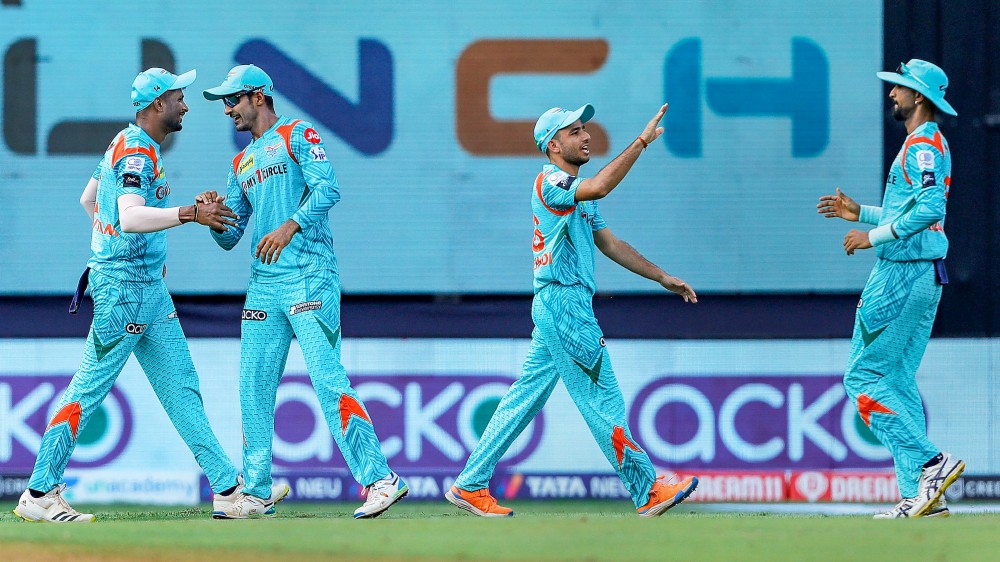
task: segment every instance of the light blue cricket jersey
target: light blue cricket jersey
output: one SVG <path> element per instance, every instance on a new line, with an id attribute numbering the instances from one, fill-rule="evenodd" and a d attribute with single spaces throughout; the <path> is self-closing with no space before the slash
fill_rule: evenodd
<path id="1" fill-rule="evenodd" d="M 123 194 L 135 194 L 144 198 L 146 207 L 168 208 L 170 186 L 166 179 L 159 151 L 161 147 L 138 126 L 131 124 L 114 138 L 93 175 L 99 181 L 98 185 L 91 245 L 92 253 L 88 265 L 92 270 L 122 281 L 148 283 L 161 279 L 166 253 L 166 232 L 140 233 L 121 233 L 117 200 Z"/>
<path id="2" fill-rule="evenodd" d="M 582 284 L 592 294 L 597 291 L 594 275 L 596 246 L 593 237 L 594 232 L 607 227 L 595 201 L 575 201 L 575 192 L 584 178 L 572 176 L 550 163 L 545 165 L 535 181 L 531 201 L 534 218 L 534 234 L 532 244 L 534 259 L 534 293 L 538 292 L 552 281 L 564 285 Z"/>
<path id="3" fill-rule="evenodd" d="M 878 257 L 894 261 L 931 260 L 945 257 L 948 249 L 948 240 L 944 231 L 946 204 L 951 181 L 951 155 L 947 142 L 934 121 L 927 121 L 908 135 L 888 174 L 882 207 L 862 207 L 861 221 L 879 226 L 890 225 L 897 239 L 877 246 L 876 251 Z"/>
<path id="4" fill-rule="evenodd" d="M 295 220 L 302 229 L 282 251 L 277 263 L 262 264 L 258 258 L 253 260 L 250 279 L 268 282 L 276 282 L 322 270 L 337 270 L 333 236 L 329 225 L 328 212 L 340 199 L 338 182 L 319 135 L 308 122 L 280 117 L 274 125 L 259 138 L 252 141 L 234 160 L 228 179 L 228 193 L 225 202 L 239 217 L 236 228 L 231 226 L 223 233 L 211 232 L 217 243 L 227 250 L 235 246 L 243 235 L 251 215 L 255 215 L 255 229 L 250 251 L 253 256 L 260 239 L 290 219 Z"/>

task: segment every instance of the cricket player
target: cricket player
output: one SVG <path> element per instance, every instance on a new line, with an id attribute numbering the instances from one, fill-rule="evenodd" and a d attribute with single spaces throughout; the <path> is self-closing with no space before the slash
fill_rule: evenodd
<path id="1" fill-rule="evenodd" d="M 339 185 L 320 136 L 308 122 L 280 117 L 274 112 L 272 79 L 261 69 L 251 64 L 234 67 L 221 85 L 203 92 L 207 100 L 223 100 L 225 114 L 232 118 L 237 131 L 250 131 L 253 140 L 231 163 L 226 201 L 240 217 L 222 232 L 212 231 L 217 244 L 229 251 L 242 238 L 252 213 L 256 224 L 251 252 L 254 258 L 242 321 L 240 391 L 244 437 L 244 467 L 247 479 L 238 499 L 223 516 L 238 519 L 274 513 L 273 503 L 267 498 L 270 489 L 276 391 L 286 363 L 292 335 L 298 339 L 308 370 L 329 427 L 355 479 L 365 487 L 366 502 L 353 513 L 355 518 L 375 518 L 409 493 L 406 483 L 389 468 L 368 413 L 352 386 L 341 363 L 340 284 L 328 212 L 340 199 Z M 209 203 L 219 197 L 213 190 L 197 197 Z"/>
<path id="2" fill-rule="evenodd" d="M 57 411 L 43 434 L 33 472 L 14 512 L 24 520 L 65 523 L 92 522 L 95 515 L 76 512 L 63 496 L 62 478 L 80 432 L 107 395 L 130 355 L 134 353 L 168 416 L 206 474 L 213 490 L 215 511 L 235 500 L 239 476 L 213 433 L 205 413 L 196 372 L 172 301 L 163 280 L 167 229 L 193 222 L 221 230 L 238 217 L 220 201 L 169 208 L 170 189 L 159 147 L 167 135 L 181 130 L 187 108 L 183 92 L 196 78 L 194 69 L 178 76 L 157 67 L 141 72 L 132 83 L 131 97 L 137 119 L 114 138 L 80 199 L 92 222 L 92 256 L 73 302 L 74 307 L 90 282 L 95 311 L 81 365 L 58 404 Z"/>
<path id="3" fill-rule="evenodd" d="M 846 254 L 874 247 L 878 257 L 858 303 L 850 356 L 844 379 L 849 399 L 855 402 L 862 419 L 892 454 L 902 500 L 889 511 L 875 515 L 875 519 L 949 515 L 943 494 L 965 469 L 965 462 L 934 446 L 928 438 L 922 401 L 916 383 L 916 373 L 930 336 L 943 286 L 949 282 L 943 261 L 949 248 L 944 226 L 948 193 L 951 183 L 951 153 L 934 117 L 939 112 L 954 116 L 958 114 L 944 98 L 948 80 L 942 69 L 928 62 L 916 58 L 899 65 L 895 72 L 877 72 L 878 78 L 894 85 L 890 91 L 895 119 L 904 123 L 908 135 L 888 174 L 881 207 L 860 205 L 837 189 L 836 194 L 821 197 L 817 207 L 820 214 L 876 225 L 871 231 L 851 230 L 843 239 Z"/>
<path id="4" fill-rule="evenodd" d="M 585 124 L 594 116 L 594 108 L 588 104 L 575 110 L 551 108 L 539 118 L 534 128 L 535 144 L 550 160 L 535 179 L 531 193 L 533 217 L 534 293 L 532 316 L 535 325 L 529 352 L 520 377 L 502 398 L 481 439 L 445 499 L 472 514 L 487 517 L 513 516 L 513 510 L 499 505 L 487 488 L 495 467 L 510 446 L 546 402 L 560 378 L 580 410 L 600 448 L 621 479 L 640 516 L 658 516 L 687 498 L 699 484 L 697 478 L 687 478 L 675 485 L 659 480 L 648 456 L 634 440 L 628 428 L 624 400 L 612 368 L 603 333 L 593 314 L 595 248 L 631 272 L 652 280 L 694 304 L 698 296 L 687 283 L 664 272 L 611 232 L 598 208 L 597 200 L 607 196 L 622 180 L 645 148 L 664 132 L 658 124 L 668 108 L 665 104 L 630 145 L 592 178 L 581 178 L 580 167 L 590 160 L 589 137 Z"/>

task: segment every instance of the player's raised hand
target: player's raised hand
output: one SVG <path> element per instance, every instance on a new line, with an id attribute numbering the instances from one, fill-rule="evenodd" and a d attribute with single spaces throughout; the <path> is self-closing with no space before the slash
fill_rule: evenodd
<path id="1" fill-rule="evenodd" d="M 217 232 L 225 232 L 227 226 L 236 226 L 235 220 L 239 218 L 231 209 L 223 203 L 224 197 L 217 197 L 214 202 L 206 203 L 196 201 L 195 206 L 196 208 L 195 221 L 212 229 Z"/>
<path id="2" fill-rule="evenodd" d="M 213 190 L 209 190 L 211 191 L 206 191 L 199 194 L 195 197 L 195 202 L 206 203 L 212 203 L 217 200 L 222 201 L 226 196 L 219 197 L 218 193 Z"/>
<path id="3" fill-rule="evenodd" d="M 258 244 L 255 253 L 255 258 L 259 258 L 262 264 L 269 264 L 277 262 L 281 252 L 291 241 L 293 236 L 302 229 L 300 225 L 291 218 L 276 229 L 263 237 Z"/>
<path id="4" fill-rule="evenodd" d="M 817 205 L 817 212 L 828 218 L 838 217 L 850 221 L 855 222 L 859 220 L 860 214 L 860 205 L 845 194 L 844 195 L 837 186 L 835 195 L 827 195 L 821 196 Z"/>
<path id="5" fill-rule="evenodd" d="M 668 104 L 664 104 L 650 122 L 646 126 L 642 133 L 639 135 L 643 142 L 647 145 L 655 141 L 664 131 L 664 127 L 658 126 L 661 120 L 665 114 L 668 108 Z"/>
<path id="6" fill-rule="evenodd" d="M 698 303 L 696 292 L 687 283 L 678 278 L 668 275 L 668 276 L 659 283 L 668 290 L 682 296 L 685 302 Z"/>

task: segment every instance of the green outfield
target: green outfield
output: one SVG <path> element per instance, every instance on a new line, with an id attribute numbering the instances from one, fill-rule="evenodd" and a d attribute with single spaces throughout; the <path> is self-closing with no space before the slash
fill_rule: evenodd
<path id="1" fill-rule="evenodd" d="M 30 524 L 19 520 L 5 507 L 0 519 L 0 560 L 112 562 L 127 560 L 172 561 L 265 560 L 288 562 L 323 560 L 624 560 L 748 561 L 871 560 L 996 560 L 1000 554 L 1000 514 L 957 514 L 947 519 L 874 521 L 867 516 L 774 515 L 757 512 L 720 513 L 702 505 L 682 506 L 657 519 L 639 519 L 624 502 L 570 501 L 562 502 L 513 502 L 517 518 L 486 521 L 461 512 L 445 503 L 403 502 L 377 520 L 357 521 L 350 518 L 352 504 L 282 504 L 279 518 L 254 521 L 216 521 L 209 518 L 207 505 L 195 509 L 139 506 L 95 506 L 98 522 L 81 526 Z"/>

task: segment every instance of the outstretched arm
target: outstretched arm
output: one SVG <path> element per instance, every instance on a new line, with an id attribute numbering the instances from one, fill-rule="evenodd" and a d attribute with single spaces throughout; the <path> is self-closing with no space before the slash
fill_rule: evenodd
<path id="1" fill-rule="evenodd" d="M 118 197 L 119 221 L 122 232 L 135 233 L 151 233 L 175 227 L 188 222 L 196 222 L 214 229 L 220 229 L 236 224 L 231 219 L 239 218 L 220 200 L 214 203 L 196 203 L 192 205 L 180 207 L 160 208 L 145 206 L 146 199 L 139 195 L 128 193 Z"/>
<path id="2" fill-rule="evenodd" d="M 609 258 L 623 267 L 636 274 L 657 282 L 666 289 L 683 297 L 685 302 L 697 303 L 697 296 L 693 289 L 684 281 L 668 274 L 644 257 L 630 245 L 617 237 L 607 227 L 593 233 L 596 246 Z"/>
<path id="3" fill-rule="evenodd" d="M 613 160 L 601 169 L 594 177 L 583 180 L 576 190 L 576 201 L 595 200 L 605 197 L 619 184 L 631 168 L 643 150 L 664 132 L 664 128 L 657 126 L 668 108 L 668 104 L 664 104 L 638 137 L 620 154 Z"/>

